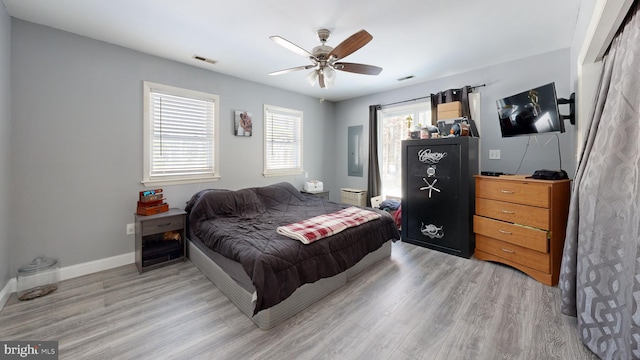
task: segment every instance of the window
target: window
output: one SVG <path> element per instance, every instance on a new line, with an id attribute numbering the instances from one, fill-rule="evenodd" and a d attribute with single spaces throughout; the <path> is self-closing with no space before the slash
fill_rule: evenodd
<path id="1" fill-rule="evenodd" d="M 217 122 L 219 102 L 218 96 L 201 92 L 183 89 L 144 81 L 144 145 L 143 154 L 144 158 L 143 183 L 148 186 L 178 184 L 218 180 Z"/>
<path id="2" fill-rule="evenodd" d="M 431 106 L 430 102 L 424 102 L 418 104 L 379 110 L 378 116 L 379 120 L 378 141 L 378 156 L 382 186 L 382 196 L 388 195 L 398 197 L 402 196 L 401 189 L 401 141 L 407 139 L 408 127 L 408 118 L 410 118 L 410 124 L 411 128 L 425 126 L 431 124 Z"/>
<path id="3" fill-rule="evenodd" d="M 265 128 L 264 137 L 265 143 L 264 176 L 295 175 L 302 173 L 302 129 L 303 113 L 300 111 L 277 107 L 264 104 L 264 110 Z"/>

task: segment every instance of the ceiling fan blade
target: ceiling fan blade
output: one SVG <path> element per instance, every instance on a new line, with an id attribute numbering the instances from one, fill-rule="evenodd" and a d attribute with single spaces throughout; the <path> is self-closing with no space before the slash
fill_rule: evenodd
<path id="1" fill-rule="evenodd" d="M 364 30 L 360 30 L 360 31 L 352 35 L 334 48 L 329 55 L 339 59 L 343 58 L 351 54 L 365 45 L 374 38 L 368 32 Z"/>
<path id="2" fill-rule="evenodd" d="M 349 72 L 361 74 L 372 75 L 378 75 L 382 70 L 382 68 L 375 66 L 363 64 L 355 63 L 337 62 L 333 64 L 334 69 Z"/>
<path id="3" fill-rule="evenodd" d="M 276 43 L 293 52 L 303 56 L 308 57 L 314 58 L 313 54 L 302 48 L 283 38 L 279 36 L 271 36 L 270 39 Z"/>
<path id="4" fill-rule="evenodd" d="M 316 65 L 308 65 L 304 66 L 300 66 L 292 68 L 285 69 L 277 71 L 272 72 L 267 75 L 279 75 L 288 73 L 300 70 L 304 70 L 313 68 Z"/>
<path id="5" fill-rule="evenodd" d="M 325 82 L 324 75 L 321 71 L 319 74 L 319 84 L 320 88 L 325 88 L 326 86 Z"/>

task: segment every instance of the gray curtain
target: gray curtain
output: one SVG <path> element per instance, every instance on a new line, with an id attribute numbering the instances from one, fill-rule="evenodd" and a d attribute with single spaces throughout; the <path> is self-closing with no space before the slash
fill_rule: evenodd
<path id="1" fill-rule="evenodd" d="M 371 206 L 370 198 L 376 196 L 380 195 L 381 180 L 378 159 L 378 120 L 377 116 L 378 110 L 382 107 L 379 105 L 371 105 L 369 108 L 369 162 L 368 170 L 367 191 L 367 206 Z"/>
<path id="2" fill-rule="evenodd" d="M 614 39 L 605 58 L 603 74 L 583 152 L 574 181 L 559 284 L 561 292 L 561 310 L 565 314 L 577 317 L 579 337 L 591 350 L 603 359 L 640 359 L 640 144 L 640 17 L 637 1 L 621 29 Z"/>

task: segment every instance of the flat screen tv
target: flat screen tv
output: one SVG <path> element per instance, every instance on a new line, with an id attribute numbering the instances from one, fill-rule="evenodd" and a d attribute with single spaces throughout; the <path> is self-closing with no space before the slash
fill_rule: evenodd
<path id="1" fill-rule="evenodd" d="M 564 132 L 565 130 L 562 116 L 560 116 L 558 108 L 558 102 L 555 89 L 555 83 L 551 83 L 533 89 L 497 100 L 497 107 L 502 137 L 510 137 L 552 132 Z"/>

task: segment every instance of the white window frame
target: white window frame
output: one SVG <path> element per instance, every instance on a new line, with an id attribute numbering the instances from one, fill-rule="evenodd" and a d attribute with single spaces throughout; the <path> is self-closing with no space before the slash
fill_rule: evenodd
<path id="1" fill-rule="evenodd" d="M 263 176 L 268 177 L 275 176 L 298 175 L 303 173 L 303 111 L 296 110 L 264 104 L 264 163 Z M 271 129 L 271 117 L 273 113 L 286 115 L 295 119 L 293 121 L 299 122 L 298 127 L 297 141 L 298 149 L 298 154 L 297 165 L 291 164 L 293 166 L 286 168 L 281 168 L 277 169 L 269 168 L 269 146 L 272 144 L 268 141 L 269 129 Z M 292 122 L 291 126 L 296 126 Z"/>
<path id="2" fill-rule="evenodd" d="M 203 92 L 175 87 L 151 82 L 144 81 L 143 86 L 144 90 L 143 129 L 143 179 L 142 183 L 146 186 L 173 185 L 178 184 L 199 183 L 205 181 L 216 181 L 220 179 L 219 168 L 219 143 L 218 139 L 219 111 L 219 96 Z M 212 155 L 209 160 L 213 162 L 208 164 L 206 172 L 181 175 L 151 175 L 152 160 L 153 148 L 152 135 L 153 127 L 151 101 L 151 97 L 154 92 L 170 95 L 213 102 L 213 110 L 211 116 L 211 130 L 212 132 L 211 137 Z"/>

